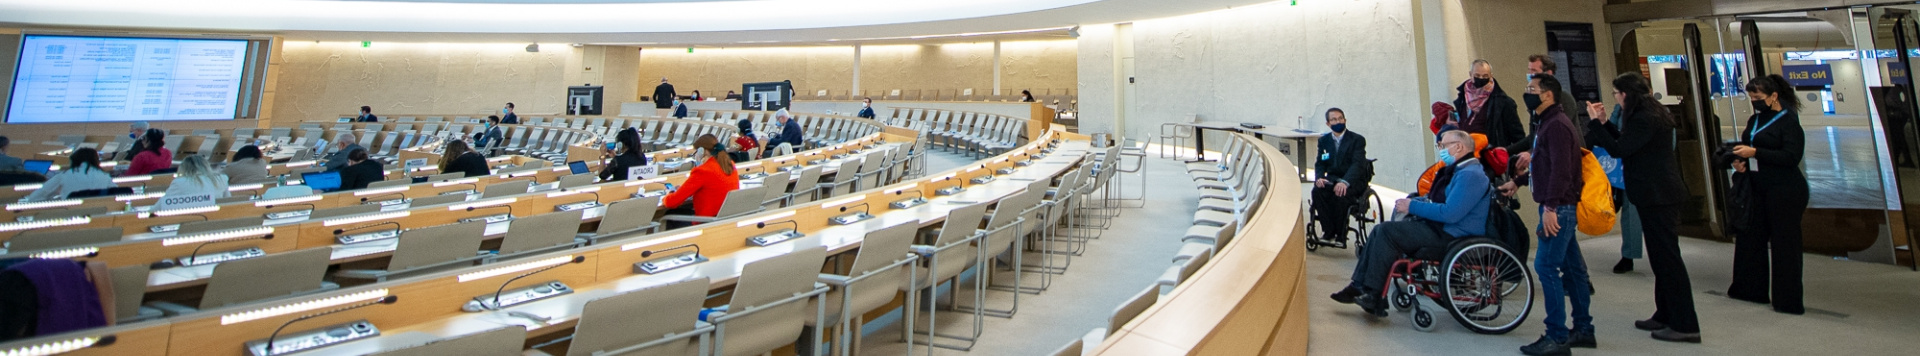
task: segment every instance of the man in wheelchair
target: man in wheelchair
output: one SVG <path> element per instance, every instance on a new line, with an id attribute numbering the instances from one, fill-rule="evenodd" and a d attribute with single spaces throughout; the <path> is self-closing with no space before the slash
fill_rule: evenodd
<path id="1" fill-rule="evenodd" d="M 1349 212 L 1355 204 L 1366 204 L 1359 200 L 1365 198 L 1363 192 L 1368 188 L 1372 174 L 1371 164 L 1366 155 L 1366 141 L 1364 136 L 1347 130 L 1345 113 L 1339 108 L 1329 108 L 1325 114 L 1326 123 L 1331 131 L 1318 139 L 1316 160 L 1314 164 L 1315 174 L 1314 187 L 1311 192 L 1311 210 L 1325 234 L 1321 238 L 1345 247 Z"/>
<path id="2" fill-rule="evenodd" d="M 1474 156 L 1473 139 L 1466 131 L 1453 130 L 1441 133 L 1436 151 L 1445 167 L 1441 172 L 1448 175 L 1442 187 L 1439 178 L 1426 196 L 1396 201 L 1394 208 L 1396 215 L 1405 214 L 1408 218 L 1377 224 L 1368 238 L 1372 240 L 1361 248 L 1355 270 L 1347 287 L 1331 296 L 1335 301 L 1346 304 L 1357 304 L 1369 314 L 1380 317 L 1387 316 L 1387 306 L 1383 288 L 1393 263 L 1400 258 L 1421 248 L 1445 248 L 1454 238 L 1485 235 L 1492 192 L 1489 178 L 1481 164 Z"/>

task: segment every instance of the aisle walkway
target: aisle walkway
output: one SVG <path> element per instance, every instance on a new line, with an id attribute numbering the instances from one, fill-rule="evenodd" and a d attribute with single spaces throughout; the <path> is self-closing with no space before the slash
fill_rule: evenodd
<path id="1" fill-rule="evenodd" d="M 1010 319 L 987 317 L 982 341 L 970 353 L 935 348 L 938 355 L 1044 355 L 1097 327 L 1105 327 L 1113 310 L 1122 301 L 1152 284 L 1166 268 L 1178 248 L 1198 197 L 1180 163 L 1169 159 L 1146 159 L 1147 183 L 1185 187 L 1189 189 L 1152 189 L 1147 208 L 1126 208 L 1100 238 L 1091 242 L 1084 256 L 1075 257 L 1067 273 L 1054 279 L 1051 289 L 1039 295 L 1021 295 L 1019 313 Z M 900 337 L 898 312 L 867 324 L 864 351 L 874 355 L 901 354 L 905 346 Z M 963 313 L 941 312 L 942 333 L 971 333 L 971 315 Z M 930 155 L 928 172 L 938 172 L 969 163 L 974 159 L 937 151 Z M 1012 300 L 1007 292 L 989 291 L 989 307 L 1004 307 Z M 1130 176 L 1126 180 L 1129 195 L 1137 191 L 1140 183 Z M 916 355 L 925 352 L 925 346 L 916 346 Z M 1027 283 L 1036 284 L 1030 274 Z M 995 283 L 1012 283 L 1008 280 Z"/>

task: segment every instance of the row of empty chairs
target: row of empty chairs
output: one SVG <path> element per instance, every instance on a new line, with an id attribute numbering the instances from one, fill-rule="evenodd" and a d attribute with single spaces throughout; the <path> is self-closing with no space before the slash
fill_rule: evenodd
<path id="1" fill-rule="evenodd" d="M 944 142 L 944 147 L 950 150 L 966 152 L 970 155 L 989 156 L 1008 150 L 1021 144 L 1027 131 L 1028 120 L 983 113 L 950 110 L 897 108 L 886 121 L 889 125 L 922 128 L 936 145 Z"/>

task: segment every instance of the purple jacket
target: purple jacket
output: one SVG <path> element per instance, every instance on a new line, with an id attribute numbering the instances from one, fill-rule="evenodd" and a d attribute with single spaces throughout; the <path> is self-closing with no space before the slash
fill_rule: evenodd
<path id="1" fill-rule="evenodd" d="M 1544 119 L 1536 131 L 1531 164 L 1526 175 L 1519 177 L 1517 184 L 1532 185 L 1534 200 L 1544 206 L 1564 206 L 1579 203 L 1582 186 L 1582 144 L 1578 133 L 1559 105 L 1553 105 L 1540 114 Z"/>

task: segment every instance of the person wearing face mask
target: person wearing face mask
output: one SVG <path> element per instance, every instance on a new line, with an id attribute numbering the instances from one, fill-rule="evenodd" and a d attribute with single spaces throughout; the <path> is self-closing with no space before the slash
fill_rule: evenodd
<path id="1" fill-rule="evenodd" d="M 1530 151 L 1533 143 L 1532 132 L 1537 132 L 1542 119 L 1537 115 L 1530 115 L 1528 134 L 1523 139 L 1505 147 L 1509 154 L 1513 156 L 1513 166 L 1525 166 L 1530 164 L 1531 155 Z M 1583 106 L 1568 93 L 1558 93 L 1552 100 L 1559 105 L 1572 122 L 1583 123 L 1589 120 L 1587 112 Z M 1557 64 L 1548 56 L 1540 54 L 1528 56 L 1528 78 L 1530 82 L 1533 76 L 1556 76 Z M 1529 112 L 1539 112 L 1542 101 L 1537 94 L 1524 94 L 1523 103 Z M 1584 128 L 1576 125 L 1577 130 Z"/>
<path id="2" fill-rule="evenodd" d="M 689 110 L 685 103 L 678 98 L 676 98 L 672 100 L 673 102 L 673 112 L 672 117 L 679 118 L 686 118 L 690 115 Z"/>
<path id="3" fill-rule="evenodd" d="M 688 214 L 707 217 L 713 217 L 717 215 L 729 192 L 739 189 L 739 178 L 733 162 L 724 152 L 724 148 L 718 138 L 710 133 L 697 138 L 693 147 L 698 147 L 702 157 L 697 157 L 703 162 L 693 169 L 680 187 L 661 201 L 661 208 L 667 209 L 667 214 Z"/>
<path id="4" fill-rule="evenodd" d="M 1334 242 L 1338 245 L 1344 244 L 1347 238 L 1348 212 L 1359 197 L 1355 194 L 1369 184 L 1372 173 L 1372 167 L 1366 156 L 1366 141 L 1363 135 L 1349 131 L 1344 111 L 1338 108 L 1330 108 L 1325 113 L 1326 123 L 1331 131 L 1318 139 L 1316 160 L 1314 164 L 1315 174 L 1314 186 L 1311 193 L 1314 212 L 1325 240 Z"/>
<path id="5" fill-rule="evenodd" d="M 146 121 L 139 121 L 131 124 L 129 131 L 128 138 L 132 140 L 132 143 L 127 150 L 115 156 L 113 152 L 106 152 L 109 160 L 116 159 L 125 160 L 129 160 L 140 152 L 145 151 L 145 144 L 140 135 L 146 133 L 150 126 Z"/>
<path id="6" fill-rule="evenodd" d="M 1749 81 L 1746 88 L 1756 113 L 1747 120 L 1746 130 L 1740 131 L 1740 144 L 1732 148 L 1732 153 L 1741 159 L 1730 162 L 1736 173 L 1750 177 L 1749 226 L 1743 227 L 1735 237 L 1733 281 L 1727 292 L 1728 298 L 1770 305 L 1777 312 L 1797 315 L 1804 314 L 1802 274 L 1802 215 L 1809 203 L 1808 181 L 1799 167 L 1804 155 L 1805 135 L 1797 114 L 1801 105 L 1792 85 L 1778 74 Z"/>
<path id="7" fill-rule="evenodd" d="M 622 181 L 629 180 L 629 169 L 633 167 L 644 166 L 648 164 L 647 158 L 641 150 L 641 140 L 637 132 L 633 130 L 621 130 L 615 135 L 619 150 L 617 154 L 609 149 L 603 156 L 607 157 L 601 163 L 602 169 L 597 176 L 604 181 Z"/>
<path id="8" fill-rule="evenodd" d="M 362 122 L 378 122 L 378 116 L 371 114 L 371 110 L 370 106 L 361 106 L 360 109 L 360 115 L 353 121 Z"/>
<path id="9" fill-rule="evenodd" d="M 1655 311 L 1652 317 L 1635 323 L 1637 327 L 1654 331 L 1652 337 L 1659 340 L 1698 342 L 1700 331 L 1691 296 L 1690 281 L 1679 247 L 1677 231 L 1680 208 L 1690 194 L 1684 184 L 1675 157 L 1675 137 L 1677 124 L 1671 113 L 1651 97 L 1649 85 L 1638 73 L 1628 72 L 1613 79 L 1614 97 L 1622 106 L 1609 116 L 1601 103 L 1588 103 L 1587 110 L 1594 119 L 1588 122 L 1587 141 L 1622 160 L 1627 195 L 1640 212 L 1638 224 L 1644 235 L 1646 248 L 1655 277 Z M 1623 228 L 1630 223 L 1622 217 Z M 1639 246 L 1632 246 L 1637 254 Z"/>
<path id="10" fill-rule="evenodd" d="M 1520 141 L 1525 140 L 1526 132 L 1520 121 L 1519 114 L 1515 103 L 1493 76 L 1492 68 L 1489 62 L 1483 59 L 1473 60 L 1470 70 L 1471 78 L 1456 88 L 1458 93 L 1453 105 L 1458 115 L 1456 126 L 1462 130 L 1487 136 L 1492 147 L 1506 147 Z"/>
<path id="11" fill-rule="evenodd" d="M 1540 206 L 1533 266 L 1544 294 L 1546 333 L 1535 342 L 1520 348 L 1521 353 L 1528 355 L 1566 355 L 1572 347 L 1596 347 L 1594 328 L 1589 310 L 1592 286 L 1577 238 L 1577 210 L 1583 187 L 1583 142 L 1573 124 L 1553 101 L 1564 88 L 1554 76 L 1537 76 L 1528 84 L 1527 93 L 1536 94 L 1544 101 L 1534 113 L 1542 117 L 1540 128 L 1535 134 L 1534 159 L 1515 179 L 1519 185 L 1532 185 L 1533 200 Z M 1570 329 L 1566 319 L 1569 314 L 1573 317 Z M 1514 190 L 1508 189 L 1501 193 L 1511 196 Z"/>
<path id="12" fill-rule="evenodd" d="M 861 118 L 874 119 L 876 115 L 872 107 L 871 108 L 872 101 L 870 97 L 868 98 L 863 98 L 862 109 L 858 112 L 856 116 Z"/>
<path id="13" fill-rule="evenodd" d="M 517 116 L 514 112 L 515 107 L 513 103 L 508 102 L 502 110 L 502 116 L 499 123 L 506 124 L 518 124 L 520 123 Z"/>
<path id="14" fill-rule="evenodd" d="M 1451 175 L 1444 186 L 1434 186 L 1426 196 L 1396 200 L 1393 208 L 1396 215 L 1405 214 L 1407 219 L 1379 223 L 1370 234 L 1370 242 L 1360 249 L 1358 260 L 1348 286 L 1330 297 L 1337 302 L 1347 304 L 1357 304 L 1367 313 L 1376 317 L 1386 317 L 1386 301 L 1383 296 L 1387 275 L 1394 261 L 1422 247 L 1443 248 L 1456 238 L 1485 235 L 1492 196 L 1488 176 L 1474 154 L 1472 136 L 1465 131 L 1451 130 L 1440 134 L 1436 153 Z"/>
<path id="15" fill-rule="evenodd" d="M 474 134 L 473 139 L 476 143 L 474 146 L 476 150 L 485 153 L 499 144 L 504 140 L 504 131 L 498 126 L 502 123 L 502 119 L 498 116 L 490 115 L 484 128 L 478 133 Z"/>

